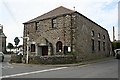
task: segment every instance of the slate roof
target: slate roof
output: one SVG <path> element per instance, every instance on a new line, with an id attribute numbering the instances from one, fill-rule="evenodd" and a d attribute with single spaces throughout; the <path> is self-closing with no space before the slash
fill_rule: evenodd
<path id="1" fill-rule="evenodd" d="M 49 12 L 35 18 L 27 22 L 24 23 L 28 23 L 36 21 L 45 19 L 58 16 L 66 14 L 74 13 L 76 11 L 68 9 L 62 6 L 59 7 L 53 10 L 49 11 Z"/>
<path id="2" fill-rule="evenodd" d="M 59 16 L 67 14 L 77 13 L 85 18 L 96 25 L 97 25 L 103 29 L 107 31 L 106 29 L 102 27 L 98 24 L 93 21 L 82 14 L 76 11 L 72 10 L 69 9 L 62 6 L 59 7 L 48 12 L 42 15 L 35 18 L 24 23 L 23 24 L 34 22 L 41 20 L 47 19 L 50 18 Z"/>

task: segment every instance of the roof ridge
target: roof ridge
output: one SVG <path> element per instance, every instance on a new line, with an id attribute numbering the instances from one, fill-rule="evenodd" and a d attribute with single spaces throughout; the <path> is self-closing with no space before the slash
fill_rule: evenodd
<path id="1" fill-rule="evenodd" d="M 54 16 L 58 16 L 64 14 L 71 13 L 75 12 L 75 11 L 62 6 L 60 6 L 56 8 L 51 10 L 50 11 L 43 14 L 37 17 L 32 19 L 27 22 L 24 23 L 34 22 L 35 21 L 44 19 L 49 18 Z"/>

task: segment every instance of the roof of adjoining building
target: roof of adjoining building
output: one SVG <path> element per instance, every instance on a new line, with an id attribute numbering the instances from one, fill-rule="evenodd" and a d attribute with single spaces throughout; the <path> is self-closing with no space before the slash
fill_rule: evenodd
<path id="1" fill-rule="evenodd" d="M 57 8 L 53 10 L 52 10 L 49 12 L 35 18 L 27 22 L 24 23 L 28 23 L 36 21 L 45 19 L 58 16 L 66 14 L 74 13 L 76 11 L 68 9 L 62 6 L 61 6 Z"/>

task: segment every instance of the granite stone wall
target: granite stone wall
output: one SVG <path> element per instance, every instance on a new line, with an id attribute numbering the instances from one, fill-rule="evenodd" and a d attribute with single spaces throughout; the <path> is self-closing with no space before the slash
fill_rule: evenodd
<path id="1" fill-rule="evenodd" d="M 76 61 L 76 60 L 75 56 L 69 55 L 59 55 L 55 56 L 38 56 L 30 57 L 29 59 L 29 63 L 40 64 L 66 64 L 75 63 Z"/>
<path id="2" fill-rule="evenodd" d="M 25 24 L 24 32 L 24 36 L 27 36 L 28 33 L 30 40 L 30 42 L 36 42 L 37 45 L 40 46 L 40 44 L 45 43 L 45 40 L 44 42 L 43 38 L 47 40 L 47 41 L 53 45 L 53 53 L 56 54 L 56 43 L 59 41 L 61 41 L 63 45 L 63 47 L 62 51 L 63 53 L 64 46 L 71 46 L 71 17 L 70 15 L 66 15 L 64 16 L 60 16 L 56 18 L 57 22 L 57 27 L 52 28 L 52 20 L 51 18 L 49 19 L 39 21 L 28 24 Z M 24 43 L 26 43 L 25 41 L 24 39 Z M 37 26 L 37 30 L 36 28 Z M 25 46 L 24 48 L 26 48 Z"/>
<path id="3" fill-rule="evenodd" d="M 87 17 L 80 16 L 82 15 L 76 13 L 75 15 L 74 13 L 75 19 L 74 25 L 75 27 L 75 31 L 74 33 L 75 37 L 74 35 L 75 39 L 74 37 L 75 41 L 74 39 L 75 48 L 75 52 L 77 52 L 78 60 L 79 58 L 79 57 L 83 56 L 87 56 L 89 59 L 90 55 L 94 55 L 98 56 L 96 55 L 97 53 L 99 57 L 99 55 L 104 55 L 109 56 L 112 52 L 111 44 L 110 40 L 109 35 L 106 29 L 105 29 L 94 22 L 88 19 L 85 18 Z M 92 40 L 94 40 L 94 52 L 92 49 Z M 97 48 L 99 47 L 98 40 L 100 43 L 100 50 Z M 94 36 L 92 36 L 92 31 L 94 31 Z M 103 43 L 105 43 L 105 47 L 104 45 L 103 47 Z M 105 48 L 104 49 L 106 50 L 103 50 L 103 49 L 104 46 Z M 100 34 L 99 38 L 98 35 L 98 34 Z"/>
<path id="4" fill-rule="evenodd" d="M 50 45 L 48 44 L 51 44 L 53 51 L 49 51 L 51 52 L 50 55 L 57 55 L 56 50 L 56 43 L 59 41 L 63 42 L 62 43 L 62 51 L 60 55 L 64 55 L 63 50 L 64 50 L 64 46 L 68 46 L 71 47 L 71 52 L 75 53 L 76 57 L 77 60 L 80 61 L 84 58 L 90 58 L 88 59 L 95 57 L 99 57 L 100 55 L 107 56 L 105 55 L 109 56 L 112 52 L 111 51 L 111 44 L 110 40 L 109 35 L 106 29 L 104 29 L 105 27 L 104 28 L 82 15 L 78 13 L 74 13 L 70 14 L 62 15 L 60 16 L 43 20 L 33 22 L 25 24 L 24 25 L 24 36 L 25 36 L 29 35 L 30 41 L 31 42 L 35 42 L 36 46 L 36 48 L 40 46 L 44 43 L 46 45 L 49 47 Z M 29 52 L 30 55 L 39 56 L 41 56 L 37 49 L 36 50 L 34 53 Z M 52 19 L 53 19 L 55 18 L 57 22 L 56 27 L 53 27 L 52 24 Z M 26 52 L 26 40 L 24 40 L 24 49 Z M 94 52 L 92 49 L 92 40 L 94 40 Z M 98 41 L 99 43 L 100 41 L 100 50 L 98 49 L 99 45 Z M 103 43 L 105 43 L 105 47 L 103 50 Z M 94 32 L 94 36 L 92 36 L 92 31 Z M 50 59 L 51 61 L 51 56 Z M 47 60 L 46 58 L 45 60 Z M 60 60 L 62 60 L 61 58 Z M 94 55 L 96 56 L 93 56 Z"/>

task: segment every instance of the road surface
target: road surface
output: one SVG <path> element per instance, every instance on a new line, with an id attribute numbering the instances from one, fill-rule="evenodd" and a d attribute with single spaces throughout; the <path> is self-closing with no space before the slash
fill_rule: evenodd
<path id="1" fill-rule="evenodd" d="M 96 63 L 89 64 L 85 65 L 77 66 L 65 67 L 67 66 L 62 67 L 54 66 L 39 65 L 23 64 L 10 64 L 6 62 L 3 62 L 2 65 L 2 77 L 0 78 L 118 78 L 118 60 L 116 59 L 112 59 L 110 60 L 104 61 Z"/>

